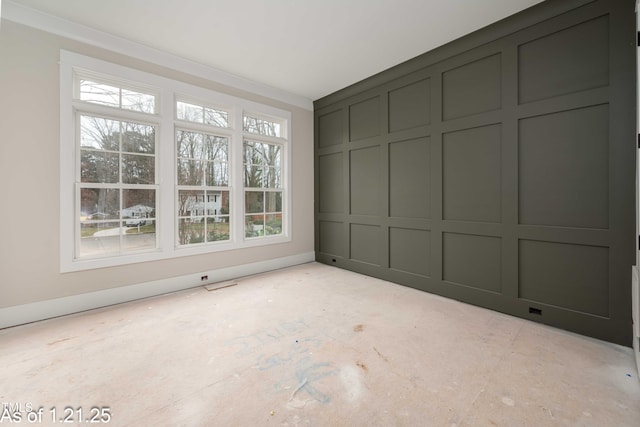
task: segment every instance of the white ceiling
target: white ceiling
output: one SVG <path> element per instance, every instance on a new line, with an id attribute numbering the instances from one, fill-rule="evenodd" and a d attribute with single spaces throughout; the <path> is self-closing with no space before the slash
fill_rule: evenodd
<path id="1" fill-rule="evenodd" d="M 311 100 L 315 100 L 540 2 L 542 0 L 160 0 L 4 0 L 5 5 L 10 2 L 31 8 L 132 41 Z"/>

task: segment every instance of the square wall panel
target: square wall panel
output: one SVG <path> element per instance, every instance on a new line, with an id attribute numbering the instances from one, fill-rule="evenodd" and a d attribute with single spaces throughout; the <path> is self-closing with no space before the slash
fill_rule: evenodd
<path id="1" fill-rule="evenodd" d="M 519 240 L 519 297 L 525 299 L 555 306 L 606 317 L 609 312 L 609 249 L 604 247 L 526 240 Z"/>
<path id="2" fill-rule="evenodd" d="M 393 217 L 418 218 L 430 218 L 430 196 L 431 192 L 430 165 L 430 138 L 426 137 L 393 143 L 389 145 L 389 214 Z"/>
<path id="3" fill-rule="evenodd" d="M 326 221 L 319 221 L 319 250 L 321 253 L 344 257 L 345 257 L 345 250 L 346 246 L 344 229 L 344 224 L 340 222 Z"/>
<path id="4" fill-rule="evenodd" d="M 379 199 L 380 185 L 380 150 L 378 146 L 350 151 L 350 200 L 351 214 L 364 215 L 379 215 L 381 210 Z"/>
<path id="5" fill-rule="evenodd" d="M 397 89 L 390 91 L 388 95 L 389 109 L 389 132 L 393 132 L 430 124 L 430 104 L 430 79 L 425 79 Z"/>
<path id="6" fill-rule="evenodd" d="M 350 257 L 351 259 L 376 265 L 380 265 L 380 227 L 378 226 L 355 224 L 351 224 L 350 229 Z"/>
<path id="7" fill-rule="evenodd" d="M 608 16 L 603 16 L 532 41 L 518 47 L 519 75 L 519 101 L 524 103 L 609 85 L 609 25 Z"/>
<path id="8" fill-rule="evenodd" d="M 482 127 L 447 133 L 443 135 L 443 218 L 447 220 L 455 220 L 489 222 L 500 222 L 501 218 L 501 125 L 491 125 Z"/>
<path id="9" fill-rule="evenodd" d="M 319 212 L 324 213 L 342 213 L 344 209 L 343 194 L 343 153 L 335 153 L 333 154 L 319 156 L 318 162 L 319 168 L 318 172 L 319 192 Z"/>
<path id="10" fill-rule="evenodd" d="M 539 116 L 520 120 L 519 127 L 519 219 L 520 224 L 560 226 L 605 229 L 609 227 L 609 112 L 608 104 L 590 107 Z"/>
<path id="11" fill-rule="evenodd" d="M 496 110 L 501 108 L 501 54 L 497 54 L 478 60 L 474 61 L 443 73 L 442 78 L 442 99 L 443 120 L 448 120 Z"/>
<path id="12" fill-rule="evenodd" d="M 354 141 L 370 137 L 378 136 L 380 133 L 380 128 L 379 97 L 375 97 L 370 99 L 354 104 L 349 107 L 349 129 L 350 141 Z"/>
<path id="13" fill-rule="evenodd" d="M 497 293 L 501 293 L 501 239 L 497 237 L 450 233 L 443 233 L 443 280 Z"/>
<path id="14" fill-rule="evenodd" d="M 341 109 L 318 117 L 318 144 L 320 148 L 340 144 L 343 142 L 343 114 Z"/>
<path id="15" fill-rule="evenodd" d="M 403 228 L 389 227 L 389 258 L 390 268 L 397 270 L 427 277 L 430 276 L 430 267 L 431 263 L 430 256 L 431 252 L 430 243 L 430 231 L 426 230 L 409 229 Z"/>

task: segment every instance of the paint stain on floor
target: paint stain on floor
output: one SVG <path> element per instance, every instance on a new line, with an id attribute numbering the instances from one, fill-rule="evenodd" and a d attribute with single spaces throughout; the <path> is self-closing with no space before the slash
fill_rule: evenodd
<path id="1" fill-rule="evenodd" d="M 380 352 L 379 350 L 374 347 L 373 348 L 373 349 L 378 355 L 381 358 L 386 362 L 389 362 L 388 358 L 381 353 Z"/>

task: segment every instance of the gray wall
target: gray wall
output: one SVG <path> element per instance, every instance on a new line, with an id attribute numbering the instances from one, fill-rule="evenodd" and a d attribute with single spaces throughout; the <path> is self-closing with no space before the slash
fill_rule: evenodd
<path id="1" fill-rule="evenodd" d="M 315 102 L 316 229 L 316 260 L 511 314 L 630 346 L 631 342 L 631 267 L 635 259 L 635 22 L 633 1 L 555 1 L 544 3 Z"/>

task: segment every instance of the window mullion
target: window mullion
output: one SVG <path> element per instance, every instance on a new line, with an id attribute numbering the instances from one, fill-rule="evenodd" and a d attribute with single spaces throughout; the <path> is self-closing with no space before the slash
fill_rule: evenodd
<path id="1" fill-rule="evenodd" d="M 173 92 L 166 88 L 160 93 L 159 112 L 161 119 L 156 137 L 157 138 L 158 166 L 157 171 L 158 177 L 156 182 L 159 186 L 157 206 L 159 206 L 158 222 L 156 226 L 159 246 L 165 251 L 171 251 L 178 245 L 176 232 L 177 222 L 177 212 L 175 201 L 177 192 L 176 185 L 176 149 L 174 125 L 175 109 L 173 99 Z"/>
<path id="2" fill-rule="evenodd" d="M 233 175 L 232 189 L 234 189 L 233 194 L 233 216 L 237 219 L 234 222 L 234 238 L 236 242 L 243 242 L 245 239 L 244 234 L 245 212 L 244 169 L 243 142 L 243 126 L 242 109 L 238 107 L 233 110 L 233 126 L 234 132 L 232 142 L 231 160 Z"/>

